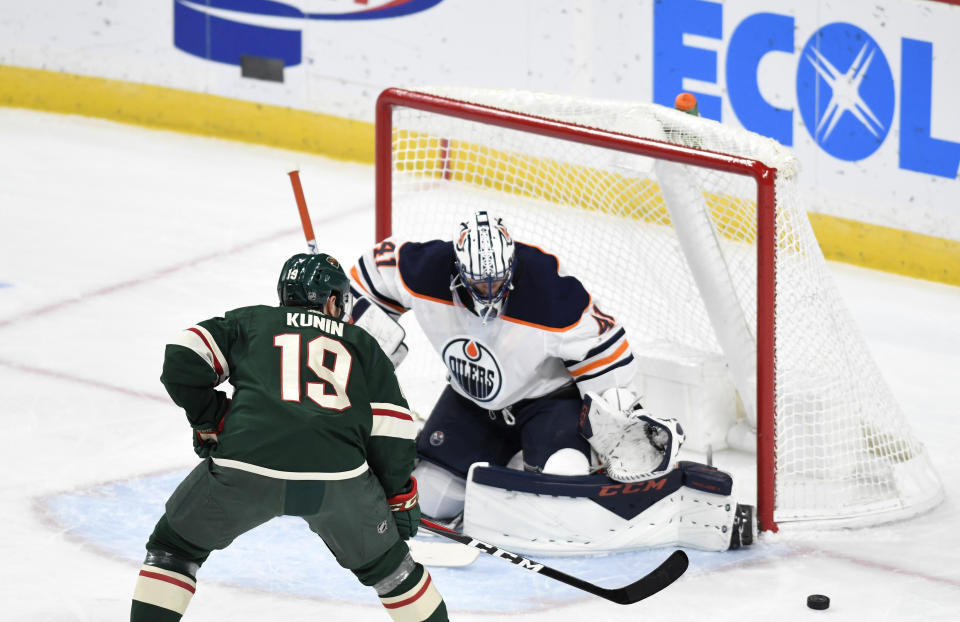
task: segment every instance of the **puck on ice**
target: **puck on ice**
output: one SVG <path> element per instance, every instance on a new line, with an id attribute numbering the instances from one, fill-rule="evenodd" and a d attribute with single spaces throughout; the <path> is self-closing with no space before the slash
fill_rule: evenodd
<path id="1" fill-rule="evenodd" d="M 807 597 L 807 606 L 812 609 L 819 610 L 824 610 L 829 608 L 830 600 L 828 596 L 817 594 L 812 594 Z"/>

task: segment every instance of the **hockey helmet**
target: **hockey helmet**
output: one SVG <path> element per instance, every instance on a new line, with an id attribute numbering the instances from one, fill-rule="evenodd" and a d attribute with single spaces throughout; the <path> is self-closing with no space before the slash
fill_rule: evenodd
<path id="1" fill-rule="evenodd" d="M 350 291 L 349 281 L 338 261 L 331 256 L 323 253 L 317 254 L 304 254 L 296 254 L 284 263 L 277 287 L 279 299 L 282 306 L 297 306 L 322 309 L 331 295 L 335 296 L 338 312 L 338 319 L 349 313 Z"/>
<path id="2" fill-rule="evenodd" d="M 510 289 L 515 266 L 515 243 L 501 219 L 485 211 L 477 211 L 469 221 L 460 223 L 453 241 L 456 267 L 460 281 L 474 301 L 477 313 L 485 321 L 499 315 Z"/>

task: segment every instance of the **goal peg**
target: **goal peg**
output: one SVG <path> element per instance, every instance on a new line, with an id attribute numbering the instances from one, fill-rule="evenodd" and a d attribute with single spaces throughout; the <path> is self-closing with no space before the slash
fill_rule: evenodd
<path id="1" fill-rule="evenodd" d="M 698 106 L 696 98 L 692 93 L 686 92 L 681 92 L 675 99 L 674 108 L 695 116 L 699 116 Z"/>

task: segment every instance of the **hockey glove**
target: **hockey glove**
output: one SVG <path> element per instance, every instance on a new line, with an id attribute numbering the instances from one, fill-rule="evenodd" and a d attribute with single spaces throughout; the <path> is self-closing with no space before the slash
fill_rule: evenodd
<path id="1" fill-rule="evenodd" d="M 230 406 L 230 400 L 226 399 L 226 407 L 216 426 L 200 426 L 193 428 L 193 444 L 195 453 L 202 458 L 209 457 L 211 453 L 218 445 L 219 440 L 218 435 L 223 431 L 225 419 Z"/>
<path id="2" fill-rule="evenodd" d="M 396 368 L 406 356 L 408 348 L 404 342 L 405 336 L 405 331 L 400 324 L 378 306 L 365 297 L 357 295 L 352 310 L 352 322 L 366 331 L 373 336 Z"/>
<path id="3" fill-rule="evenodd" d="M 660 462 L 654 469 L 654 473 L 665 472 L 677 468 L 678 464 L 677 456 L 685 438 L 685 434 L 678 420 L 671 418 L 663 418 L 652 415 L 642 415 L 638 417 L 644 424 L 644 433 L 651 446 L 663 454 Z"/>
<path id="4" fill-rule="evenodd" d="M 419 503 L 416 479 L 411 476 L 408 491 L 389 497 L 387 501 L 393 514 L 399 535 L 406 541 L 416 535 L 421 517 L 421 511 Z"/>
<path id="5" fill-rule="evenodd" d="M 600 459 L 602 465 L 612 479 L 624 482 L 635 482 L 659 476 L 677 467 L 677 455 L 685 438 L 682 428 L 677 420 L 658 417 L 640 406 L 639 399 L 628 391 L 621 389 L 610 389 L 601 396 L 593 392 L 586 392 L 580 424 L 580 430 Z"/>

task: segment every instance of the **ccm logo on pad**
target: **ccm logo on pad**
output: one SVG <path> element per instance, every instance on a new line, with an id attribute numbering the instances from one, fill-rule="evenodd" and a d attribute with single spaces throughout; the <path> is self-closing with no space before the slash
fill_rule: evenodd
<path id="1" fill-rule="evenodd" d="M 634 483 L 603 485 L 599 491 L 598 496 L 612 496 L 622 494 L 629 494 L 654 490 L 662 490 L 668 478 L 660 478 L 660 479 Z"/>

